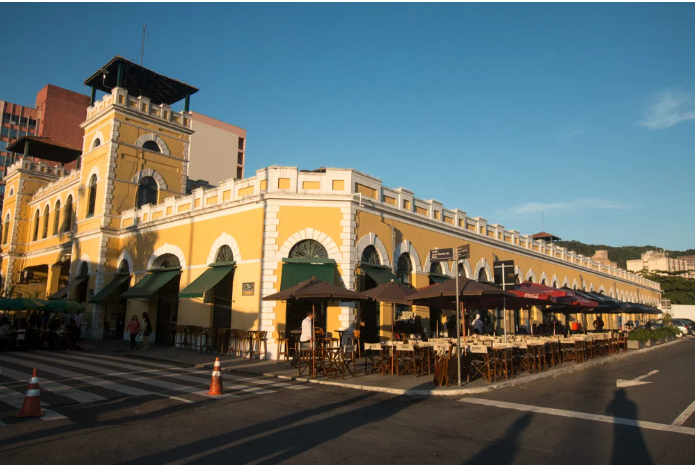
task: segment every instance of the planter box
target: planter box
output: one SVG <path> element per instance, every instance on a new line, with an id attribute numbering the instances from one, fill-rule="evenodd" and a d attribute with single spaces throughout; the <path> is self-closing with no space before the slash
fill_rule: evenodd
<path id="1" fill-rule="evenodd" d="M 631 350 L 643 349 L 646 347 L 646 343 L 642 341 L 629 340 L 627 341 L 628 349 Z"/>
<path id="2" fill-rule="evenodd" d="M 656 345 L 653 341 L 649 340 L 645 342 L 645 347 L 647 347 L 648 348 L 653 346 Z"/>

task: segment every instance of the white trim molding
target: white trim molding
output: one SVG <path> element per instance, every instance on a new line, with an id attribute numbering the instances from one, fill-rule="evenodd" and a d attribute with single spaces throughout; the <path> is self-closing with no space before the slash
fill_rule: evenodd
<path id="1" fill-rule="evenodd" d="M 158 145 L 160 149 L 162 154 L 166 155 L 170 155 L 168 147 L 164 140 L 159 136 L 155 134 L 149 133 L 151 134 L 145 134 L 141 136 L 136 140 L 135 145 L 137 147 L 142 148 L 146 141 L 154 141 Z"/>
<path id="2" fill-rule="evenodd" d="M 396 264 L 397 264 L 401 254 L 408 253 L 411 259 L 412 271 L 415 272 L 422 272 L 421 264 L 419 255 L 415 248 L 412 245 L 409 240 L 405 240 L 397 245 L 394 254 L 394 259 Z"/>
<path id="3" fill-rule="evenodd" d="M 138 184 L 145 177 L 150 176 L 154 178 L 158 185 L 158 190 L 168 190 L 168 187 L 163 177 L 157 171 L 150 168 L 146 168 L 138 172 L 132 179 L 132 183 Z"/>
<path id="4" fill-rule="evenodd" d="M 342 255 L 339 248 L 333 240 L 333 239 L 326 234 L 312 228 L 306 228 L 293 234 L 283 243 L 276 256 L 279 258 L 288 258 L 291 248 L 300 241 L 310 239 L 315 240 L 323 245 L 327 252 L 329 258 L 336 260 L 336 262 L 342 262 Z"/>
<path id="5" fill-rule="evenodd" d="M 124 260 L 128 263 L 129 267 L 129 272 L 132 273 L 134 272 L 132 255 L 131 257 L 130 253 L 125 249 L 123 249 L 120 254 L 117 260 L 116 266 L 116 270 L 117 272 L 119 268 L 122 261 Z"/>
<path id="6" fill-rule="evenodd" d="M 242 260 L 240 249 L 235 239 L 230 235 L 224 232 L 215 240 L 211 248 L 207 261 L 208 265 L 215 262 L 216 257 L 217 253 L 222 246 L 226 245 L 230 247 L 232 251 L 234 261 L 239 262 Z"/>
<path id="7" fill-rule="evenodd" d="M 483 257 L 477 262 L 475 272 L 472 279 L 478 280 L 478 277 L 481 269 L 484 269 L 489 283 L 490 282 L 494 281 L 494 275 L 490 266 L 485 257 Z"/>
<path id="8" fill-rule="evenodd" d="M 371 245 L 375 247 L 379 256 L 381 264 L 385 266 L 391 266 L 391 264 L 388 252 L 384 244 L 378 236 L 374 233 L 371 232 L 361 237 L 356 246 L 356 255 L 355 262 L 360 262 L 362 254 L 367 247 Z"/>
<path id="9" fill-rule="evenodd" d="M 156 260 L 162 256 L 166 254 L 171 254 L 175 255 L 179 259 L 179 263 L 182 269 L 186 267 L 186 262 L 185 257 L 181 249 L 175 245 L 169 244 L 167 243 L 155 250 L 150 257 L 148 261 L 146 269 L 152 269 Z"/>

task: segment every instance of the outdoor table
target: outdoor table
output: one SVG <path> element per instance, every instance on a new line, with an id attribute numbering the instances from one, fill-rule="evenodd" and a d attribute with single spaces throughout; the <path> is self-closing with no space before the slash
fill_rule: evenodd
<path id="1" fill-rule="evenodd" d="M 343 339 L 343 335 L 347 332 L 348 332 L 348 329 L 339 329 L 334 331 L 339 334 L 339 346 L 343 345 L 342 344 Z"/>

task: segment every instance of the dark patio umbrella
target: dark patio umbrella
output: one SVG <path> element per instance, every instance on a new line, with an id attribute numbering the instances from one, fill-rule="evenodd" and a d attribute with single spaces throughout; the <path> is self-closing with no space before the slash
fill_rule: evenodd
<path id="1" fill-rule="evenodd" d="M 476 281 L 460 276 L 459 279 L 459 299 L 464 305 L 464 310 L 467 305 L 486 307 L 500 307 L 502 303 L 502 298 L 518 298 L 518 296 L 503 290 L 491 284 Z M 417 305 L 424 305 L 435 306 L 441 308 L 450 308 L 456 297 L 456 287 L 455 280 L 449 280 L 443 283 L 437 284 L 421 289 L 415 294 L 408 297 L 408 300 Z"/>
<path id="2" fill-rule="evenodd" d="M 392 324 L 391 341 L 393 344 L 393 339 L 395 320 L 395 304 L 411 305 L 412 303 L 406 298 L 418 292 L 410 286 L 396 282 L 392 279 L 391 281 L 380 285 L 364 292 L 362 294 L 371 298 L 379 302 L 386 302 L 392 304 Z M 392 355 L 392 375 L 394 370 L 394 358 Z"/>
<path id="3" fill-rule="evenodd" d="M 312 333 L 314 333 L 315 309 L 316 304 L 326 302 L 330 300 L 347 301 L 368 300 L 369 298 L 363 294 L 348 290 L 348 289 L 325 282 L 312 277 L 311 279 L 300 283 L 294 286 L 274 294 L 269 295 L 263 298 L 264 301 L 276 301 L 280 300 L 287 301 L 308 301 L 312 303 Z M 314 377 L 315 375 L 315 344 L 312 343 L 312 371 Z"/>

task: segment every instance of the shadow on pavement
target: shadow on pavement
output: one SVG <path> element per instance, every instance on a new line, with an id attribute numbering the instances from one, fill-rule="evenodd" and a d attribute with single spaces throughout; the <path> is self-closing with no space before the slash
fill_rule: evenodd
<path id="1" fill-rule="evenodd" d="M 640 428 L 632 426 L 623 425 L 615 423 L 614 426 L 614 439 L 611 465 L 632 464 L 652 465 L 653 462 L 651 458 Z M 613 401 L 606 407 L 606 412 L 613 417 L 617 417 L 638 420 L 638 408 L 636 404 L 628 399 L 626 390 L 622 388 L 615 390 Z"/>
<path id="2" fill-rule="evenodd" d="M 218 435 L 150 455 L 122 462 L 119 465 L 147 464 L 152 465 L 166 464 L 177 461 L 189 464 L 231 463 L 237 465 L 250 463 L 266 465 L 281 463 L 368 424 L 382 421 L 423 400 L 398 397 L 391 397 L 376 403 L 370 402 L 360 407 L 326 417 L 320 415 L 378 395 L 372 393 L 328 406 L 295 413 L 260 423 L 238 430 Z"/>
<path id="3" fill-rule="evenodd" d="M 466 465 L 487 465 L 491 464 L 498 465 L 507 465 L 513 463 L 519 448 L 519 441 L 521 433 L 528 427 L 533 416 L 533 413 L 527 413 L 512 424 L 507 430 L 504 436 L 493 442 L 470 459 L 463 464 Z"/>

